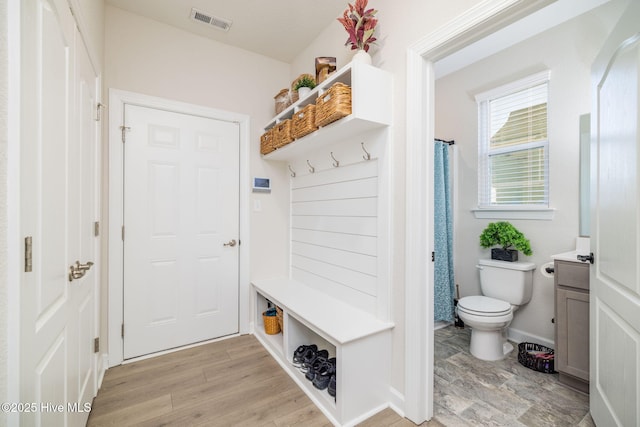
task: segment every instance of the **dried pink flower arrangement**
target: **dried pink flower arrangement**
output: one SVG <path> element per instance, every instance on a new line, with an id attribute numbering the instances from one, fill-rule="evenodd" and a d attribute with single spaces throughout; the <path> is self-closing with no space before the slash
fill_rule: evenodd
<path id="1" fill-rule="evenodd" d="M 343 12 L 343 16 L 336 19 L 342 23 L 349 36 L 344 46 L 351 45 L 352 50 L 362 49 L 366 52 L 368 52 L 370 44 L 377 40 L 373 35 L 378 21 L 374 16 L 378 11 L 372 8 L 365 11 L 369 0 L 356 0 L 354 5 L 348 3 L 348 8 Z"/>

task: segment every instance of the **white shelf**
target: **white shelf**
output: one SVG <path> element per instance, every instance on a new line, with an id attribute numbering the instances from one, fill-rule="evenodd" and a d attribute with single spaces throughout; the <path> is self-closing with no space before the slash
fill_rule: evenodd
<path id="1" fill-rule="evenodd" d="M 307 152 L 368 131 L 390 125 L 392 120 L 392 94 L 391 75 L 385 71 L 369 65 L 360 63 L 350 63 L 332 75 L 318 86 L 306 97 L 298 101 L 283 111 L 273 119 L 264 127 L 265 131 L 286 119 L 290 119 L 300 109 L 312 103 L 337 81 L 351 86 L 352 94 L 352 114 L 321 128 L 278 149 L 262 157 L 267 160 L 291 160 Z"/>
<path id="2" fill-rule="evenodd" d="M 253 282 L 253 293 L 256 303 L 255 316 L 261 316 L 261 305 L 268 299 L 284 310 L 284 329 L 282 342 L 271 336 L 265 334 L 259 318 L 254 319 L 256 336 L 283 368 L 334 425 L 349 426 L 356 425 L 388 406 L 389 396 L 389 372 L 384 369 L 391 364 L 391 335 L 392 323 L 382 321 L 343 302 L 291 279 L 271 279 Z M 324 390 L 317 390 L 292 363 L 292 354 L 302 344 L 316 344 L 319 349 L 327 349 L 331 358 L 336 356 L 336 400 Z"/>

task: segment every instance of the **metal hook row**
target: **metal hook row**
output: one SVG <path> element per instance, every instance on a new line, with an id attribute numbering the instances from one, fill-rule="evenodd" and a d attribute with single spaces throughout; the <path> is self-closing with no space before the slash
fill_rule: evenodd
<path id="1" fill-rule="evenodd" d="M 366 149 L 362 141 L 361 146 L 363 151 L 366 154 L 362 156 L 364 160 L 371 160 L 371 155 Z M 333 152 L 330 152 L 330 156 L 333 161 L 332 166 L 336 168 L 340 166 L 340 161 L 335 158 Z M 315 167 L 311 165 L 309 160 L 306 160 L 310 173 L 315 173 Z M 291 177 L 296 178 L 296 173 L 291 167 L 291 165 L 288 165 Z"/>

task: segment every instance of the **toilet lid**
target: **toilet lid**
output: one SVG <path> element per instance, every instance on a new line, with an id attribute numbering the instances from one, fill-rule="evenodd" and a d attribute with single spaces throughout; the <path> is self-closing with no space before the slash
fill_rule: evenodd
<path id="1" fill-rule="evenodd" d="M 496 316 L 508 314 L 511 310 L 511 305 L 505 301 L 500 300 L 484 296 L 468 296 L 458 300 L 458 308 L 471 314 Z"/>

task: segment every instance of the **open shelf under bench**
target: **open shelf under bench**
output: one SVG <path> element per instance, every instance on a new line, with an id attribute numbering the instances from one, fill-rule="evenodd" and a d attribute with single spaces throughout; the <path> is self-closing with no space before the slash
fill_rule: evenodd
<path id="1" fill-rule="evenodd" d="M 365 312 L 295 280 L 285 278 L 253 281 L 253 295 L 255 303 L 254 334 L 292 378 L 334 424 L 350 426 L 358 423 L 387 407 L 389 402 L 391 354 L 391 337 L 392 323 L 383 321 Z M 325 391 L 317 390 L 292 363 L 293 351 L 302 344 L 315 344 L 329 351 L 330 357 L 337 358 L 337 395 L 335 400 Z M 284 331 L 277 335 L 265 335 L 261 317 L 266 308 L 268 300 L 284 309 Z"/>

